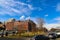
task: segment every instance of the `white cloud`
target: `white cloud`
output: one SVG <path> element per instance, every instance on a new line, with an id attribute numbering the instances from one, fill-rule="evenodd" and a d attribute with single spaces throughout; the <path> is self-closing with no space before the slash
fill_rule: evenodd
<path id="1" fill-rule="evenodd" d="M 20 17 L 20 20 L 25 20 L 25 16 L 24 15 Z"/>
<path id="2" fill-rule="evenodd" d="M 27 4 L 22 2 L 15 2 L 23 6 L 26 5 L 27 5 L 29 9 L 33 10 L 34 9 L 31 4 Z"/>
<path id="3" fill-rule="evenodd" d="M 60 3 L 58 3 L 56 7 L 56 11 L 60 11 Z"/>
<path id="4" fill-rule="evenodd" d="M 50 22 L 53 22 L 51 23 L 47 24 L 49 23 L 44 24 L 44 28 L 45 26 L 49 31 L 51 28 L 55 28 L 60 27 L 60 17 L 55 17 L 57 18 L 53 18 Z"/>
<path id="5" fill-rule="evenodd" d="M 52 23 L 50 24 L 44 24 L 44 28 L 45 26 L 49 31 L 51 28 L 55 28 L 60 27 L 60 24 L 55 23 L 57 24 Z"/>
<path id="6" fill-rule="evenodd" d="M 26 14 L 26 15 L 28 14 L 28 15 L 30 15 L 31 10 L 35 9 L 32 7 L 32 5 L 17 1 L 15 1 L 14 0 L 0 0 L 0 7 L 2 7 L 2 8 L 0 8 L 1 11 L 0 11 L 0 14 L 5 15 L 5 14 L 12 15 L 12 16 L 18 14 L 22 15 L 22 14 Z M 12 14 L 14 14 L 12 15 Z M 14 8 L 15 7 L 15 8 Z"/>
<path id="7" fill-rule="evenodd" d="M 31 17 L 30 16 L 25 19 L 28 20 L 31 18 Z"/>
<path id="8" fill-rule="evenodd" d="M 60 23 L 60 17 L 56 17 L 50 20 L 46 20 L 50 23 Z"/>
<path id="9" fill-rule="evenodd" d="M 33 10 L 35 9 L 31 7 L 33 6 L 28 4 L 29 9 Z"/>
<path id="10" fill-rule="evenodd" d="M 48 15 L 49 14 L 44 15 L 47 17 Z"/>
<path id="11" fill-rule="evenodd" d="M 60 17 L 56 17 L 58 18 L 54 18 L 54 20 L 60 21 Z"/>
<path id="12" fill-rule="evenodd" d="M 60 17 L 57 17 L 52 20 L 57 22 L 55 23 L 60 23 Z"/>

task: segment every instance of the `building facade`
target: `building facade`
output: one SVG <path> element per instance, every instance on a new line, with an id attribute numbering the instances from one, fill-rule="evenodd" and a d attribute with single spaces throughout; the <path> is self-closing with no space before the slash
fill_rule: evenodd
<path id="1" fill-rule="evenodd" d="M 36 25 L 33 21 L 29 20 L 25 20 L 27 21 L 12 21 L 8 22 L 4 25 L 6 25 L 6 30 L 17 30 L 18 32 L 27 31 L 32 32 L 30 31 L 35 31 L 36 29 Z"/>

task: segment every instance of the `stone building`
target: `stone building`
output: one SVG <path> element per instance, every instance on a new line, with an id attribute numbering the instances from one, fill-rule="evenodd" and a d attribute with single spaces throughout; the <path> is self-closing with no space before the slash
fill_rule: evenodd
<path id="1" fill-rule="evenodd" d="M 25 20 L 27 21 L 12 21 L 8 22 L 4 25 L 6 25 L 6 30 L 17 30 L 18 32 L 27 31 L 32 32 L 30 31 L 35 31 L 36 29 L 36 25 L 33 21 L 29 20 Z"/>

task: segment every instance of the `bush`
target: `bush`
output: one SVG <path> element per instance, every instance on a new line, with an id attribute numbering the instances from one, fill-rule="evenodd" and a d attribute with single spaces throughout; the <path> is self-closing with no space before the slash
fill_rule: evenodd
<path id="1" fill-rule="evenodd" d="M 25 32 L 27 33 L 21 33 L 21 36 L 26 37 L 30 37 L 34 36 L 34 33 L 30 32 Z"/>

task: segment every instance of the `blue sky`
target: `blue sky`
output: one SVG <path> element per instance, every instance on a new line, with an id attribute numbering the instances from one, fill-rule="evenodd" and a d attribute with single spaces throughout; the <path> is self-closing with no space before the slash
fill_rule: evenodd
<path id="1" fill-rule="evenodd" d="M 53 25 L 58 24 L 60 23 L 60 0 L 0 0 L 0 21 L 5 21 L 11 18 L 15 18 L 17 20 L 24 19 L 28 19 L 29 18 L 33 20 L 35 20 L 36 17 L 43 18 L 48 26 L 49 25 L 51 24 L 51 25 L 55 24 Z"/>

